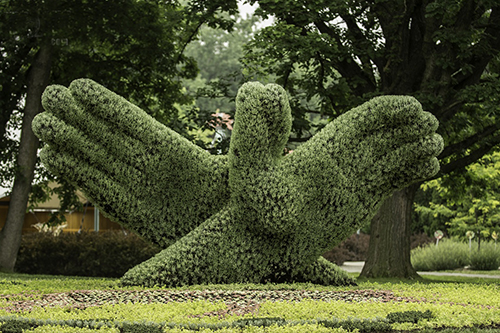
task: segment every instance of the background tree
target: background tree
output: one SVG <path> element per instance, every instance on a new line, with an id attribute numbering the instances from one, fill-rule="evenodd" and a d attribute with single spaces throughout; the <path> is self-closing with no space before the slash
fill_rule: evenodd
<path id="1" fill-rule="evenodd" d="M 417 206 L 417 213 L 431 215 L 434 219 L 445 220 L 448 234 L 459 237 L 465 240 L 467 231 L 473 231 L 478 239 L 479 248 L 482 239 L 486 239 L 495 232 L 500 232 L 500 153 L 496 151 L 485 156 L 475 163 L 468 166 L 465 172 L 457 173 L 427 182 L 422 186 L 425 192 L 431 192 L 436 193 L 427 204 Z"/>
<path id="2" fill-rule="evenodd" d="M 500 82 L 498 75 L 498 60 L 500 52 L 500 5 L 498 1 L 452 0 L 434 1 L 428 0 L 364 1 L 352 0 L 343 2 L 330 0 L 307 1 L 250 0 L 261 7 L 256 12 L 265 18 L 271 16 L 275 18 L 274 25 L 261 31 L 247 49 L 246 60 L 248 67 L 256 74 L 276 73 L 279 83 L 296 96 L 301 94 L 308 100 L 319 97 L 321 102 L 312 110 L 292 101 L 294 127 L 299 139 L 305 135 L 302 129 L 308 126 L 307 112 L 319 113 L 335 118 L 353 106 L 375 95 L 413 95 L 440 120 L 439 132 L 445 139 L 445 148 L 440 157 L 442 175 L 464 167 L 477 160 L 500 142 L 500 122 L 496 121 L 499 111 Z M 368 277 L 417 277 L 410 263 L 410 223 L 414 196 L 419 184 L 396 192 L 385 202 L 372 222 L 370 250 L 362 275 Z"/>
<path id="3" fill-rule="evenodd" d="M 14 178 L 6 224 L 0 232 L 0 269 L 13 270 L 21 236 L 21 231 L 37 158 L 38 140 L 31 131 L 31 119 L 41 111 L 41 94 L 49 83 L 68 85 L 74 79 L 80 77 L 92 78 L 129 99 L 163 122 L 182 133 L 183 126 L 177 119 L 177 110 L 173 103 L 183 103 L 189 100 L 182 92 L 181 79 L 195 76 L 197 68 L 193 60 L 182 55 L 186 45 L 195 38 L 202 24 L 227 29 L 233 25 L 233 18 L 220 15 L 223 10 L 234 15 L 237 10 L 236 1 L 191 1 L 182 6 L 176 2 L 122 0 L 109 2 L 87 0 L 75 1 L 59 0 L 55 1 L 26 0 L 22 1 L 3 1 L 0 5 L 0 60 L 2 64 L 1 79 L 1 113 L 0 122 L 4 164 L 13 166 L 13 170 L 6 175 Z M 21 138 L 18 147 L 5 130 L 13 114 L 18 117 L 22 114 Z"/>
<path id="4" fill-rule="evenodd" d="M 183 79 L 183 85 L 186 89 L 186 93 L 194 99 L 193 104 L 182 107 L 183 112 L 192 125 L 191 130 L 195 130 L 190 140 L 215 153 L 227 153 L 229 146 L 229 135 L 221 142 L 213 142 L 214 124 L 220 124 L 225 134 L 229 134 L 225 123 L 216 118 L 215 113 L 223 113 L 233 118 L 235 111 L 235 99 L 238 89 L 246 80 L 240 59 L 244 54 L 244 45 L 251 40 L 257 28 L 256 24 L 258 20 L 256 16 L 249 16 L 245 18 L 239 17 L 230 31 L 203 26 L 200 30 L 199 37 L 185 48 L 185 55 L 195 60 L 199 69 L 198 75 L 193 79 Z"/>

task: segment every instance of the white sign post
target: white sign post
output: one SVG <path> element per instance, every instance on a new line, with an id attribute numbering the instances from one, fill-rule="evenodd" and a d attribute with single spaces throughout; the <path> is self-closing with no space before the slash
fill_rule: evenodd
<path id="1" fill-rule="evenodd" d="M 472 231 L 468 231 L 467 230 L 466 235 L 469 239 L 469 249 L 471 252 L 471 241 L 472 239 L 475 235 L 476 234 Z"/>
<path id="2" fill-rule="evenodd" d="M 436 248 L 438 245 L 439 241 L 443 236 L 444 235 L 442 231 L 441 230 L 437 230 L 436 232 L 435 230 L 434 236 L 436 239 Z"/>

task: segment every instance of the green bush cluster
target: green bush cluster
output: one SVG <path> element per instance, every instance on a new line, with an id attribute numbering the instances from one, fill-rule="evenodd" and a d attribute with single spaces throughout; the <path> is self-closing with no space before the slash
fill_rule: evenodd
<path id="1" fill-rule="evenodd" d="M 431 244 L 411 250 L 411 261 L 414 268 L 418 271 L 432 271 L 460 269 L 470 265 L 470 269 L 477 270 L 497 270 L 500 266 L 500 246 L 496 247 L 492 242 L 482 242 L 480 251 L 477 250 L 477 244 L 470 249 L 469 244 L 451 239 L 444 239 L 439 242 L 438 246 Z"/>
<path id="2" fill-rule="evenodd" d="M 49 233 L 32 233 L 23 235 L 21 244 L 16 263 L 15 270 L 20 273 L 77 276 L 112 277 L 120 277 L 129 269 L 158 253 L 160 249 L 156 246 L 150 244 L 134 234 L 125 234 L 121 232 L 107 232 L 101 233 L 87 232 L 79 233 L 63 233 L 56 237 Z"/>
<path id="3" fill-rule="evenodd" d="M 42 99 L 46 111 L 33 121 L 33 131 L 48 144 L 41 153 L 42 162 L 55 174 L 77 185 L 110 217 L 165 249 L 159 254 L 128 271 L 121 280 L 124 285 L 173 286 L 194 284 L 310 281 L 316 283 L 346 285 L 354 281 L 320 255 L 350 235 L 363 223 L 374 215 L 380 203 L 394 190 L 435 174 L 439 168 L 436 156 L 443 148 L 442 138 L 435 133 L 438 123 L 435 117 L 424 111 L 414 98 L 401 96 L 384 96 L 376 98 L 335 119 L 320 132 L 289 155 L 283 156 L 285 144 L 289 137 L 292 119 L 286 92 L 276 84 L 264 85 L 254 82 L 243 85 L 237 94 L 235 122 L 228 156 L 213 156 L 197 147 L 153 119 L 137 107 L 91 80 L 75 80 L 68 89 L 60 86 L 48 87 Z"/>

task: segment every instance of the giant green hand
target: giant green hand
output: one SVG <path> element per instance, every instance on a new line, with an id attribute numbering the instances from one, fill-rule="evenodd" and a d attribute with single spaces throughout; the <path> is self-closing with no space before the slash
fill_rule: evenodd
<path id="1" fill-rule="evenodd" d="M 323 252 L 339 243 L 376 212 L 378 206 L 392 191 L 435 174 L 439 168 L 436 156 L 443 148 L 442 138 L 434 133 L 439 123 L 432 115 L 422 111 L 420 104 L 411 97 L 389 96 L 376 98 L 339 117 L 291 154 L 282 157 L 283 149 L 289 135 L 291 124 L 290 110 L 285 92 L 278 85 L 245 84 L 238 93 L 235 123 L 228 156 L 211 156 L 151 118 L 138 108 L 90 80 L 76 80 L 68 89 L 58 86 L 49 87 L 42 98 L 46 112 L 36 117 L 33 126 L 35 133 L 49 145 L 42 151 L 42 160 L 52 172 L 75 183 L 101 208 L 112 218 L 166 249 L 156 256 L 130 270 L 121 280 L 125 284 L 176 286 L 186 284 L 209 283 L 304 281 L 327 284 L 346 284 L 352 281 L 334 265 L 319 257 Z"/>

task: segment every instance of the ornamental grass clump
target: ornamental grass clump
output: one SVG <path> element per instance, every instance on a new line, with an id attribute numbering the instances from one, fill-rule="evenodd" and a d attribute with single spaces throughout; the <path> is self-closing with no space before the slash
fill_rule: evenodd
<path id="1" fill-rule="evenodd" d="M 462 268 L 469 264 L 469 249 L 467 244 L 449 239 L 442 239 L 437 247 L 435 243 L 427 245 L 423 247 L 418 247 L 411 251 L 411 262 L 414 268 L 418 271 L 428 271 L 451 270 Z"/>
<path id="2" fill-rule="evenodd" d="M 498 270 L 500 267 L 500 247 L 495 245 L 493 242 L 482 242 L 479 250 L 473 247 L 470 253 L 470 269 L 475 270 Z"/>
<path id="3" fill-rule="evenodd" d="M 284 149 L 290 134 L 292 118 L 286 92 L 279 85 L 250 82 L 241 87 L 236 98 L 236 113 L 228 156 L 213 156 L 158 122 L 134 105 L 91 80 L 81 79 L 73 82 L 69 87 L 51 86 L 46 89 L 42 102 L 46 111 L 35 118 L 33 128 L 36 135 L 48 144 L 41 153 L 41 160 L 51 172 L 79 186 L 93 202 L 111 218 L 163 248 L 159 254 L 129 270 L 122 278 L 123 285 L 164 286 L 223 283 L 308 282 L 337 285 L 348 285 L 354 282 L 346 273 L 322 257 L 322 253 L 340 243 L 374 215 L 382 201 L 395 190 L 436 174 L 439 169 L 437 158 L 443 147 L 442 138 L 435 133 L 439 123 L 432 114 L 424 111 L 416 99 L 405 96 L 383 96 L 375 98 L 337 118 L 291 154 L 284 156 Z"/>

